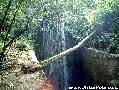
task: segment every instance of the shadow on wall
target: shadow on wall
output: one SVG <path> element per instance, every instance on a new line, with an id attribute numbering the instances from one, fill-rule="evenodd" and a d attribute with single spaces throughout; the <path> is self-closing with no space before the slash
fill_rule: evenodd
<path id="1" fill-rule="evenodd" d="M 79 48 L 79 50 L 77 50 L 73 53 L 68 56 L 69 57 L 71 58 L 67 58 L 72 60 L 69 60 L 68 64 L 69 70 L 71 74 L 70 75 L 69 82 L 69 86 L 71 86 L 75 87 L 76 86 L 77 87 L 82 86 L 80 87 L 87 86 L 94 86 L 94 84 L 95 86 L 94 81 L 89 72 L 87 72 L 86 67 L 85 69 L 84 64 L 82 56 L 82 52 Z"/>

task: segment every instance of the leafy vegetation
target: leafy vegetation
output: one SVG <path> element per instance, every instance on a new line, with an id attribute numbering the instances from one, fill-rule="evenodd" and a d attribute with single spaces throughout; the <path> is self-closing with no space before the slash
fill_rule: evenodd
<path id="1" fill-rule="evenodd" d="M 85 37 L 90 35 L 90 33 L 99 29 L 100 31 L 93 37 L 93 41 L 88 41 L 85 45 L 85 47 L 95 48 L 101 50 L 108 51 L 106 52 L 115 54 L 119 53 L 119 5 L 119 1 L 117 0 L 0 0 L 0 71 L 13 67 L 16 63 L 12 57 L 16 57 L 20 59 L 19 57 L 18 57 L 21 52 L 25 55 L 27 51 L 32 49 L 32 51 L 37 44 L 37 41 L 35 40 L 37 35 L 41 36 L 43 34 L 37 32 L 47 32 L 44 28 L 44 23 L 49 23 L 52 27 L 52 23 L 59 22 L 65 23 L 64 24 L 64 29 L 69 32 L 70 32 L 74 39 L 76 43 L 81 42 L 82 40 L 86 41 L 86 39 L 84 40 Z M 25 62 L 27 57 L 28 60 L 30 58 L 26 56 L 24 56 Z M 43 62 L 44 66 L 48 63 L 47 61 Z M 9 54 L 10 51 L 12 54 L 12 49 L 14 53 L 13 55 Z M 57 24 L 55 28 L 54 26 L 54 30 L 57 30 Z M 56 55 L 55 58 L 59 58 L 60 57 Z M 41 39 L 43 38 L 39 39 L 39 42 L 43 40 Z M 101 33 L 101 35 L 97 34 Z M 30 62 L 29 60 L 27 61 Z"/>
<path id="2" fill-rule="evenodd" d="M 101 37 L 100 35 L 94 38 L 93 42 L 90 42 L 85 46 L 95 48 L 102 50 L 104 50 L 110 53 L 118 53 L 119 51 L 119 41 L 118 43 L 119 36 L 118 27 L 119 29 L 118 22 L 118 16 L 119 1 L 117 0 L 113 1 L 113 0 L 75 0 L 71 1 L 63 0 L 56 1 L 58 0 L 45 0 L 41 1 L 37 0 L 28 0 L 30 1 L 24 0 L 1 0 L 0 3 L 0 54 L 0 59 L 2 60 L 7 53 L 9 49 L 16 41 L 22 45 L 17 46 L 22 49 L 26 47 L 28 48 L 32 48 L 33 49 L 36 43 L 34 39 L 37 33 L 36 30 L 44 31 L 43 28 L 42 23 L 43 25 L 43 20 L 47 20 L 55 22 L 56 21 L 61 21 L 65 23 L 65 29 L 70 32 L 71 32 L 73 36 L 76 40 L 78 42 L 95 30 L 95 29 L 103 29 L 102 32 L 103 30 Z M 40 25 L 39 27 L 39 23 L 40 21 Z M 97 28 L 97 26 L 101 27 Z"/>

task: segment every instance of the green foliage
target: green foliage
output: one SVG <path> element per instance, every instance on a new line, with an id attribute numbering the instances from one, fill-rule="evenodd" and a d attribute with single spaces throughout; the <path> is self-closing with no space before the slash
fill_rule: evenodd
<path id="1" fill-rule="evenodd" d="M 117 0 L 113 1 L 115 0 L 58 0 L 60 1 L 54 0 L 45 0 L 41 1 L 37 0 L 1 0 L 0 3 L 0 28 L 1 31 L 0 36 L 0 51 L 2 51 L 2 50 L 6 44 L 11 43 L 11 44 L 6 47 L 6 48 L 20 38 L 21 37 L 15 35 L 23 35 L 24 35 L 25 40 L 24 42 L 23 38 L 19 40 L 19 42 L 23 42 L 29 44 L 26 46 L 33 46 L 34 40 L 33 36 L 37 33 L 33 31 L 38 27 L 38 24 L 42 17 L 46 17 L 47 19 L 51 21 L 47 23 L 55 22 L 60 22 L 60 21 L 65 23 L 65 26 L 66 30 L 72 33 L 73 37 L 78 38 L 80 38 L 80 40 L 90 34 L 93 30 L 97 25 L 102 25 L 104 21 L 105 18 L 102 18 L 105 16 L 110 13 L 111 13 L 114 18 L 118 18 L 117 12 L 118 10 L 119 1 Z M 102 35 L 102 37 L 99 37 L 98 40 L 93 40 L 96 42 L 94 43 L 103 42 L 108 43 L 108 48 L 114 45 L 118 46 L 117 39 L 119 36 L 117 30 L 118 32 L 118 28 L 111 25 L 110 28 L 111 28 L 107 33 L 105 30 L 105 34 Z M 111 46 L 111 42 L 109 45 L 109 41 L 116 43 L 112 45 Z M 27 31 L 26 34 L 22 34 L 25 32 L 22 31 Z M 40 31 L 42 30 L 44 29 L 40 29 Z M 21 34 L 17 34 L 20 32 Z M 15 36 L 17 37 L 14 39 Z"/>
<path id="2" fill-rule="evenodd" d="M 14 45 L 18 50 L 23 51 L 27 51 L 31 49 L 33 49 L 33 42 L 28 41 L 29 39 L 25 37 L 21 37 L 18 41 L 17 40 L 15 44 L 14 42 Z"/>

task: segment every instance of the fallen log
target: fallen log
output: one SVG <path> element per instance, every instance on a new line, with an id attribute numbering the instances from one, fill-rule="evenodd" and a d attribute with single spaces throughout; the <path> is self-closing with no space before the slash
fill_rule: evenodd
<path id="1" fill-rule="evenodd" d="M 58 60 L 58 58 L 62 57 L 76 50 L 81 47 L 88 41 L 90 40 L 88 39 L 91 39 L 94 35 L 100 31 L 101 30 L 97 30 L 93 31 L 90 35 L 85 38 L 75 46 L 64 51 L 59 53 L 59 54 L 53 56 L 48 59 L 44 60 L 40 62 L 39 63 L 39 68 L 41 69 L 50 64 L 53 63 L 53 62 Z"/>

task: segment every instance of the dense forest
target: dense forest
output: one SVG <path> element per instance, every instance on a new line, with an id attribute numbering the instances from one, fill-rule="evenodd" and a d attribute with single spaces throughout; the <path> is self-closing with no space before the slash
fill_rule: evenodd
<path id="1" fill-rule="evenodd" d="M 119 29 L 119 0 L 0 0 L 0 90 L 67 90 L 71 87 L 76 87 L 91 86 L 106 86 L 119 87 L 119 77 L 118 73 L 119 63 Z"/>

